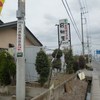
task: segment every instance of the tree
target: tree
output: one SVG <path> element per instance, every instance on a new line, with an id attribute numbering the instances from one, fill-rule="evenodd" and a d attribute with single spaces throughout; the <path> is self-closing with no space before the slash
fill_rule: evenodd
<path id="1" fill-rule="evenodd" d="M 55 68 L 60 71 L 61 69 L 61 59 L 60 59 L 62 55 L 62 51 L 59 49 L 55 49 L 53 53 L 52 54 L 53 59 L 54 57 L 54 61 L 52 63 L 52 68 L 54 69 Z"/>
<path id="2" fill-rule="evenodd" d="M 0 81 L 1 85 L 8 85 L 12 83 L 14 81 L 16 73 L 16 65 L 13 57 L 6 51 L 1 51 L 0 54 Z"/>
<path id="3" fill-rule="evenodd" d="M 40 50 L 37 54 L 36 61 L 36 65 L 35 63 L 37 72 L 38 73 L 40 77 L 39 76 L 39 80 L 38 80 L 42 87 L 44 84 L 48 79 L 50 68 L 50 64 L 47 56 L 43 50 Z"/>
<path id="4" fill-rule="evenodd" d="M 59 49 L 55 49 L 53 53 L 52 52 L 52 57 L 55 58 L 61 59 L 60 58 L 62 55 L 62 51 Z"/>
<path id="5" fill-rule="evenodd" d="M 73 66 L 74 72 L 77 72 L 79 69 L 79 56 L 77 55 L 73 57 Z"/>
<path id="6" fill-rule="evenodd" d="M 69 73 L 70 74 L 74 72 L 73 67 L 73 57 L 72 50 L 67 50 L 65 53 L 65 61 L 67 65 L 66 66 L 66 73 Z"/>
<path id="7" fill-rule="evenodd" d="M 80 55 L 82 56 L 79 56 L 79 65 L 80 69 L 84 69 L 86 66 L 86 62 L 84 56 Z"/>
<path id="8" fill-rule="evenodd" d="M 57 70 L 61 70 L 61 60 L 56 58 L 55 60 L 54 58 L 54 62 L 53 60 L 52 65 L 53 69 L 56 68 Z"/>

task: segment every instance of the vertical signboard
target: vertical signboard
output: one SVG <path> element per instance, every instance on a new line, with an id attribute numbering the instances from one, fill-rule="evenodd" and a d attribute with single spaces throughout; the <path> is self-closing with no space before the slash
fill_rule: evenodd
<path id="1" fill-rule="evenodd" d="M 18 20 L 17 27 L 17 57 L 23 57 L 24 53 L 23 55 L 24 51 L 24 21 L 22 20 Z"/>
<path id="2" fill-rule="evenodd" d="M 60 20 L 59 21 L 59 31 L 60 41 L 62 46 L 66 46 L 68 44 L 69 40 L 68 26 L 68 20 L 66 19 L 62 19 Z"/>

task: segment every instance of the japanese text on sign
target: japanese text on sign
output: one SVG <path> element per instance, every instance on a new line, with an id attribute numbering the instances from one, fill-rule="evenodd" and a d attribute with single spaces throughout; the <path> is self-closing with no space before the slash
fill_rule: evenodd
<path id="1" fill-rule="evenodd" d="M 23 54 L 24 47 L 23 42 L 24 44 L 24 30 L 23 32 L 24 28 L 24 22 L 21 20 L 19 20 L 17 26 L 17 54 L 21 55 L 22 54 Z"/>
<path id="2" fill-rule="evenodd" d="M 68 38 L 69 40 L 68 35 L 68 26 L 67 19 L 61 19 L 63 20 L 59 20 L 59 30 L 60 40 L 62 43 L 63 44 L 67 44 L 68 42 Z"/>

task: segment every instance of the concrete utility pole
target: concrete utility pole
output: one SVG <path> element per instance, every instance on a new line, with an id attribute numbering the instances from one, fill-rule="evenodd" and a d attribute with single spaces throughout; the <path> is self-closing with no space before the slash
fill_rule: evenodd
<path id="1" fill-rule="evenodd" d="M 16 100 L 25 100 L 25 64 L 24 49 L 24 44 L 25 30 L 25 0 L 18 0 L 18 4 L 17 19 L 18 17 L 17 26 L 17 48 L 16 46 L 17 54 L 17 71 L 16 74 L 17 72 L 16 78 L 17 76 L 16 89 Z"/>
<path id="2" fill-rule="evenodd" d="M 84 57 L 84 40 L 83 27 L 83 13 L 81 11 L 81 26 L 82 38 L 82 53 Z"/>

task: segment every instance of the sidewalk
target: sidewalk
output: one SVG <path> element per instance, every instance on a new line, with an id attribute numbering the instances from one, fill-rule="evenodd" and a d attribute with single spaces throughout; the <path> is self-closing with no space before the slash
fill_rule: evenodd
<path id="1" fill-rule="evenodd" d="M 92 79 L 92 83 L 91 96 L 91 100 L 100 100 L 100 83 L 99 74 L 98 76 L 97 71 L 93 71 Z"/>
<path id="2" fill-rule="evenodd" d="M 100 70 L 97 69 L 100 68 L 100 67 L 97 63 L 97 66 L 96 63 L 92 65 L 93 69 L 93 71 L 89 71 L 85 69 L 80 71 L 80 72 L 84 72 L 86 77 L 92 77 L 92 81 L 91 92 L 91 99 L 89 100 L 100 100 Z"/>

